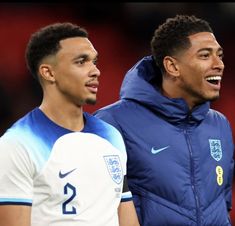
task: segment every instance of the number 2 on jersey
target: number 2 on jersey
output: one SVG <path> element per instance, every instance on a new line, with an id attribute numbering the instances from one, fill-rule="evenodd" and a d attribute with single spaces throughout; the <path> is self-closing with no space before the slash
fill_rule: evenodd
<path id="1" fill-rule="evenodd" d="M 67 183 L 64 187 L 64 194 L 66 195 L 71 194 L 68 199 L 64 202 L 63 202 L 62 206 L 62 210 L 63 214 L 76 214 L 77 212 L 75 207 L 73 206 L 71 206 L 70 202 L 75 198 L 76 194 L 76 188 L 74 186 L 69 183 Z"/>

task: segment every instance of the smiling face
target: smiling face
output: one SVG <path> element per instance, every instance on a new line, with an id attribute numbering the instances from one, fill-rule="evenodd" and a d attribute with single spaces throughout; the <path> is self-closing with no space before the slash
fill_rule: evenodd
<path id="1" fill-rule="evenodd" d="M 64 40 L 60 41 L 61 48 L 56 55 L 53 63 L 51 68 L 55 81 L 57 92 L 60 93 L 60 97 L 64 99 L 65 101 L 70 102 L 78 106 L 81 106 L 85 104 L 95 104 L 96 100 L 96 96 L 98 89 L 99 84 L 98 79 L 100 72 L 96 66 L 97 57 L 97 53 L 90 41 L 86 38 L 80 37 L 76 37 L 74 38 L 68 38 Z"/>
<path id="2" fill-rule="evenodd" d="M 224 69 L 224 65 L 222 59 L 223 55 L 223 51 L 221 47 L 216 40 L 213 34 L 209 32 L 201 32 L 188 36 L 191 43 L 191 47 L 185 50 L 180 53 L 174 58 L 175 64 L 178 70 L 177 80 L 176 95 L 178 97 L 184 98 L 190 107 L 197 105 L 206 101 L 210 101 L 214 100 L 218 98 L 221 85 L 221 81 L 223 74 Z"/>

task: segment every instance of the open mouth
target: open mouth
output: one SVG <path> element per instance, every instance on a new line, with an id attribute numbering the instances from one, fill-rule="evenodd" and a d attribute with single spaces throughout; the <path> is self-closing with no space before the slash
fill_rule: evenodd
<path id="1" fill-rule="evenodd" d="M 207 76 L 206 81 L 214 85 L 218 85 L 219 84 L 221 80 L 221 76 L 210 76 L 212 77 L 208 77 Z"/>

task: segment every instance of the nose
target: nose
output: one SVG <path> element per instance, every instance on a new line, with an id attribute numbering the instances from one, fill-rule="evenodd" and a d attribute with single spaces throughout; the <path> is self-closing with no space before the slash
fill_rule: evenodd
<path id="1" fill-rule="evenodd" d="M 99 77 L 101 73 L 100 72 L 100 71 L 97 67 L 97 65 L 93 64 L 90 75 L 92 77 Z"/>
<path id="2" fill-rule="evenodd" d="M 215 56 L 213 59 L 213 68 L 219 70 L 220 71 L 224 70 L 224 66 L 225 68 L 223 61 L 219 56 Z"/>

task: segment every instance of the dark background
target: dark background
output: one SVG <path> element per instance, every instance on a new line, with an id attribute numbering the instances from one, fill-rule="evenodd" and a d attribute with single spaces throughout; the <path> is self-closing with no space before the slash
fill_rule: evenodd
<path id="1" fill-rule="evenodd" d="M 48 4 L 36 3 L 26 3 L 0 3 L 0 121 L 0 135 L 14 122 L 20 117 L 40 104 L 42 94 L 39 86 L 33 79 L 27 70 L 24 57 L 24 53 L 27 42 L 31 34 L 41 27 L 50 23 L 67 21 L 72 22 L 84 27 L 88 30 L 90 39 L 99 53 L 99 61 L 98 66 L 101 71 L 100 84 L 98 96 L 98 103 L 94 106 L 88 106 L 84 109 L 90 113 L 103 106 L 109 104 L 115 101 L 119 98 L 119 89 L 124 75 L 128 69 L 144 56 L 150 54 L 150 41 L 154 31 L 160 23 L 164 22 L 167 17 L 173 17 L 177 14 L 188 14 L 197 16 L 207 20 L 210 24 L 216 36 L 217 40 L 224 49 L 225 56 L 224 60 L 225 66 L 225 71 L 223 79 L 220 99 L 212 103 L 212 107 L 226 115 L 230 121 L 235 136 L 235 105 L 234 101 L 235 93 L 235 80 L 234 76 L 235 68 L 234 58 L 235 50 L 234 38 L 235 32 L 235 3 L 230 2 L 226 3 L 221 3 L 217 2 L 213 3 L 155 3 L 151 2 L 145 3 L 136 3 L 132 2 L 122 3 L 52 3 Z M 232 220 L 235 225 L 235 206 L 232 211 Z M 235 205 L 235 189 L 234 187 L 233 204 Z"/>

